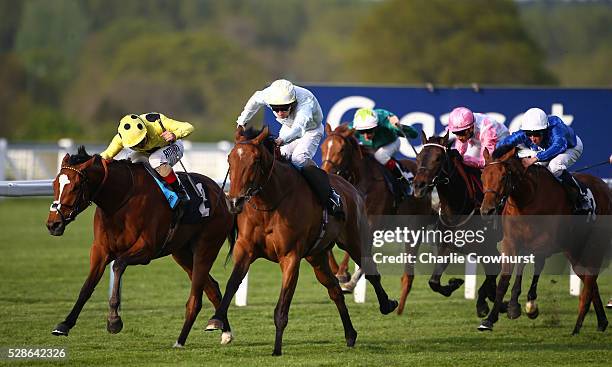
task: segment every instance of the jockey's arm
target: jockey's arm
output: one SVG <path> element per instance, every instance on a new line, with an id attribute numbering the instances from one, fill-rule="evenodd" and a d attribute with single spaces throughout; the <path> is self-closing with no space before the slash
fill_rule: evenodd
<path id="1" fill-rule="evenodd" d="M 164 116 L 162 122 L 167 131 L 171 132 L 176 136 L 176 140 L 184 138 L 191 134 L 194 130 L 194 126 L 187 122 L 183 122 L 175 120 L 169 118 Z"/>
<path id="2" fill-rule="evenodd" d="M 503 146 L 510 146 L 515 147 L 521 144 L 523 144 L 527 146 L 531 146 L 530 141 L 527 137 L 523 132 L 519 130 L 506 137 L 500 141 L 496 142 L 495 148 L 499 148 Z"/>
<path id="3" fill-rule="evenodd" d="M 122 142 L 121 137 L 117 134 L 116 134 L 109 145 L 100 155 L 103 159 L 111 159 L 113 158 L 124 148 Z"/>
<path id="4" fill-rule="evenodd" d="M 309 121 L 313 119 L 314 109 L 314 102 L 309 99 L 297 104 L 295 114 L 294 120 L 291 128 L 282 130 L 279 138 L 283 140 L 283 144 L 287 144 L 298 138 L 302 137 L 304 135 L 305 129 Z"/>
<path id="5" fill-rule="evenodd" d="M 548 161 L 567 150 L 568 144 L 567 140 L 560 134 L 555 134 L 553 129 L 551 133 L 551 143 L 547 149 L 536 154 L 537 159 L 540 161 Z"/>
<path id="6" fill-rule="evenodd" d="M 481 148 L 480 155 L 479 159 L 477 163 L 477 167 L 484 168 L 485 162 L 484 158 L 484 154 L 485 148 L 491 155 L 495 149 L 497 143 L 499 139 L 496 129 L 493 125 L 487 125 L 486 128 L 481 131 L 479 139 L 481 143 Z"/>
<path id="7" fill-rule="evenodd" d="M 261 107 L 266 106 L 266 103 L 264 97 L 264 91 L 256 91 L 250 98 L 247 102 L 242 112 L 238 118 L 236 122 L 238 126 L 245 126 L 252 117 L 258 112 Z"/>

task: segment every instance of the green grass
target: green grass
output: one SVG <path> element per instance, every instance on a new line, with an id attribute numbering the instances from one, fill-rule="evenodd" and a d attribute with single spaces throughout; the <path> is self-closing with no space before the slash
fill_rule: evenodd
<path id="1" fill-rule="evenodd" d="M 219 346 L 220 333 L 205 333 L 203 327 L 213 311 L 207 299 L 183 350 L 171 348 L 182 327 L 185 302 L 189 292 L 189 282 L 185 273 L 169 258 L 157 260 L 146 266 L 128 267 L 124 277 L 122 307 L 123 331 L 115 336 L 106 332 L 106 318 L 108 311 L 108 272 L 104 277 L 67 338 L 51 336 L 50 331 L 71 309 L 87 273 L 93 208 L 89 209 L 70 225 L 63 237 L 51 237 L 44 226 L 50 203 L 50 199 L 7 199 L 0 202 L 0 347 L 46 347 L 59 346 L 68 348 L 69 358 L 65 361 L 0 361 L 0 365 L 48 365 L 63 364 L 85 366 L 150 365 L 227 365 L 231 366 L 272 365 L 380 365 L 454 366 L 459 365 L 608 365 L 612 359 L 612 332 L 597 333 L 594 311 L 588 314 L 581 335 L 574 337 L 569 336 L 576 319 L 577 298 L 568 296 L 568 276 L 546 276 L 541 280 L 539 294 L 540 316 L 536 321 L 524 317 L 509 321 L 503 314 L 493 333 L 481 333 L 476 330 L 479 320 L 475 315 L 474 302 L 463 299 L 462 289 L 447 299 L 428 290 L 427 276 L 418 276 L 404 316 L 380 316 L 370 285 L 366 304 L 355 304 L 350 296 L 347 301 L 354 325 L 359 334 L 355 348 L 350 349 L 345 346 L 341 323 L 335 307 L 315 278 L 309 265 L 304 261 L 285 333 L 282 357 L 271 357 L 274 338 L 273 311 L 279 294 L 280 270 L 276 264 L 259 259 L 250 270 L 249 306 L 244 308 L 230 307 L 229 317 L 236 339 L 230 346 Z M 224 267 L 225 247 L 212 272 L 224 290 L 232 266 Z M 394 298 L 399 295 L 399 277 L 386 276 L 383 283 Z M 608 274 L 599 281 L 604 298 L 612 293 L 612 278 Z"/>

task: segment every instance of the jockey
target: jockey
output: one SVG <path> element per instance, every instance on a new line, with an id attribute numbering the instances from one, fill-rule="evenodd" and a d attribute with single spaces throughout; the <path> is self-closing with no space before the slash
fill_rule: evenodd
<path id="1" fill-rule="evenodd" d="M 112 159 L 124 148 L 128 148 L 133 151 L 128 157 L 134 162 L 148 160 L 151 166 L 162 176 L 164 180 L 178 196 L 180 201 L 186 201 L 188 196 L 184 188 L 178 179 L 172 168 L 183 156 L 184 148 L 181 139 L 192 133 L 194 128 L 191 124 L 170 119 L 162 114 L 156 113 L 148 113 L 140 115 L 132 114 L 124 116 L 120 121 L 117 133 L 106 150 L 100 154 L 103 159 Z"/>
<path id="2" fill-rule="evenodd" d="M 279 133 L 279 137 L 275 140 L 280 149 L 282 155 L 289 158 L 294 166 L 305 172 L 303 168 L 312 166 L 316 167 L 316 163 L 312 159 L 318 148 L 324 133 L 324 128 L 322 124 L 323 116 L 322 110 L 317 99 L 308 89 L 293 85 L 289 80 L 279 79 L 263 90 L 257 91 L 251 96 L 237 120 L 237 125 L 244 127 L 258 111 L 262 107 L 266 106 L 270 108 L 278 121 L 282 126 Z M 341 208 L 339 195 L 331 188 L 329 195 L 328 209 L 335 215 L 340 215 Z"/>
<path id="3" fill-rule="evenodd" d="M 411 138 L 416 138 L 418 134 L 416 130 L 409 126 L 404 126 L 399 123 L 399 119 L 395 114 L 383 109 L 374 109 L 362 108 L 357 110 L 351 123 L 349 123 L 349 127 L 357 130 L 356 135 L 362 145 L 373 148 L 375 151 L 374 156 L 377 161 L 390 170 L 397 180 L 403 187 L 401 191 L 405 191 L 407 195 L 411 195 L 411 187 L 410 182 L 413 176 L 411 172 L 404 172 L 399 163 L 392 157 L 400 149 L 400 143 L 399 136 L 403 136 Z"/>
<path id="4" fill-rule="evenodd" d="M 469 109 L 465 107 L 457 107 L 450 113 L 448 126 L 448 130 L 454 134 L 457 138 L 455 142 L 455 148 L 461 155 L 466 165 L 478 168 L 484 168 L 485 162 L 483 154 L 486 148 L 491 154 L 494 150 L 497 142 L 509 135 L 508 129 L 502 124 L 496 121 L 490 116 L 480 113 L 474 113 Z"/>
<path id="5" fill-rule="evenodd" d="M 583 151 L 583 143 L 571 127 L 565 125 L 558 116 L 547 116 L 545 112 L 538 108 L 530 108 L 522 117 L 520 130 L 499 142 L 497 146 L 512 146 L 524 149 L 519 152 L 519 157 L 526 157 L 521 160 L 526 168 L 535 163 L 546 165 L 548 169 L 564 186 L 570 194 L 571 198 L 575 205 L 575 212 L 579 214 L 587 214 L 592 210 L 586 193 L 574 178 L 567 170 L 572 165 L 579 159 Z"/>

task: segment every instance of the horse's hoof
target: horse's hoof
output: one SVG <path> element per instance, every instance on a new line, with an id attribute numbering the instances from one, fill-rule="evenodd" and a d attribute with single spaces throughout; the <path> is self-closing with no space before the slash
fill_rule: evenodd
<path id="1" fill-rule="evenodd" d="M 220 345 L 226 345 L 232 342 L 234 338 L 232 333 L 229 331 L 225 331 L 227 332 L 222 332 Z"/>
<path id="2" fill-rule="evenodd" d="M 112 334 L 116 334 L 120 332 L 121 331 L 123 327 L 123 323 L 120 317 L 112 320 L 107 320 L 107 328 L 108 332 Z"/>
<path id="3" fill-rule="evenodd" d="M 205 329 L 205 331 L 211 331 L 222 330 L 224 325 L 222 321 L 213 317 L 209 320 L 207 325 Z"/>
<path id="4" fill-rule="evenodd" d="M 173 348 L 175 348 L 179 349 L 184 348 L 184 345 L 179 343 L 177 340 L 173 346 Z"/>
<path id="5" fill-rule="evenodd" d="M 575 327 L 571 335 L 574 336 L 578 335 L 580 331 L 580 327 Z"/>
<path id="6" fill-rule="evenodd" d="M 520 304 L 516 303 L 510 303 L 509 305 L 508 303 L 507 315 L 509 319 L 516 319 L 520 317 L 521 315 L 521 308 Z"/>
<path id="7" fill-rule="evenodd" d="M 493 323 L 490 321 L 486 319 L 482 321 L 478 328 L 479 331 L 493 331 Z"/>
<path id="8" fill-rule="evenodd" d="M 608 323 L 608 321 L 606 320 L 603 321 L 605 322 L 598 324 L 597 330 L 601 332 L 603 332 L 607 329 Z"/>
<path id="9" fill-rule="evenodd" d="M 506 301 L 504 301 L 500 306 L 499 313 L 506 313 L 508 310 L 508 304 L 510 304 Z"/>
<path id="10" fill-rule="evenodd" d="M 477 316 L 480 318 L 487 316 L 490 311 L 490 309 L 486 301 L 482 302 L 484 303 L 477 304 Z"/>
<path id="11" fill-rule="evenodd" d="M 281 356 L 282 354 L 282 352 L 280 350 L 276 351 L 278 350 L 274 350 L 272 354 L 272 356 Z"/>
<path id="12" fill-rule="evenodd" d="M 460 287 L 464 284 L 464 280 L 459 278 L 451 278 L 449 281 L 449 286 L 451 289 L 451 293 L 458 289 Z"/>
<path id="13" fill-rule="evenodd" d="M 340 283 L 340 287 L 343 293 L 348 294 L 353 293 L 353 291 L 356 285 L 356 283 L 348 282 L 344 283 Z"/>
<path id="14" fill-rule="evenodd" d="M 536 307 L 532 312 L 527 312 L 526 314 L 529 319 L 536 319 L 539 315 L 539 308 Z"/>
<path id="15" fill-rule="evenodd" d="M 348 347 L 354 347 L 357 337 L 357 332 L 354 330 L 351 331 L 346 337 L 347 348 Z"/>
<path id="16" fill-rule="evenodd" d="M 606 306 L 607 307 L 605 308 L 612 309 L 612 299 L 610 299 L 607 304 Z"/>
<path id="17" fill-rule="evenodd" d="M 63 323 L 59 323 L 52 331 L 52 335 L 59 336 L 68 336 L 70 328 L 65 324 Z"/>
<path id="18" fill-rule="evenodd" d="M 386 315 L 394 311 L 398 306 L 398 302 L 395 300 L 388 300 L 388 301 L 385 308 L 384 309 L 381 305 L 380 310 L 380 312 L 384 315 Z"/>
<path id="19" fill-rule="evenodd" d="M 351 278 L 351 274 L 349 272 L 345 272 L 345 273 L 340 275 L 336 275 L 336 277 L 338 280 L 338 281 L 340 284 L 349 282 Z"/>

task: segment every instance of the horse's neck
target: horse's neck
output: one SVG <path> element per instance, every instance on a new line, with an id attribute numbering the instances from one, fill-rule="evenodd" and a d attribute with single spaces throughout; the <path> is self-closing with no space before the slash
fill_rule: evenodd
<path id="1" fill-rule="evenodd" d="M 544 172 L 544 168 L 538 167 L 534 167 L 523 173 L 509 197 L 509 206 L 515 208 L 520 214 L 553 214 L 557 211 L 562 212 L 564 206 L 569 206 L 565 192 L 561 186 L 551 174 Z"/>
<path id="2" fill-rule="evenodd" d="M 454 166 L 454 162 L 450 161 L 448 165 L 445 169 L 449 182 L 446 184 L 440 184 L 436 186 L 442 208 L 450 214 L 466 214 L 473 209 L 473 203 L 469 203 L 469 198 L 467 184 Z"/>
<path id="3" fill-rule="evenodd" d="M 128 166 L 131 163 L 118 162 L 108 164 L 107 178 L 94 201 L 96 205 L 102 209 L 107 214 L 113 214 L 124 205 L 135 192 L 142 193 L 143 184 L 146 179 L 147 174 L 143 168 L 136 165 Z"/>
<path id="4" fill-rule="evenodd" d="M 299 175 L 299 172 L 289 164 L 285 164 L 277 161 L 271 169 L 272 169 L 268 180 L 264 184 L 258 195 L 254 196 L 251 200 L 256 202 L 264 203 L 267 207 L 271 207 L 279 205 L 282 199 L 289 194 L 289 190 L 295 190 L 295 183 Z"/>

